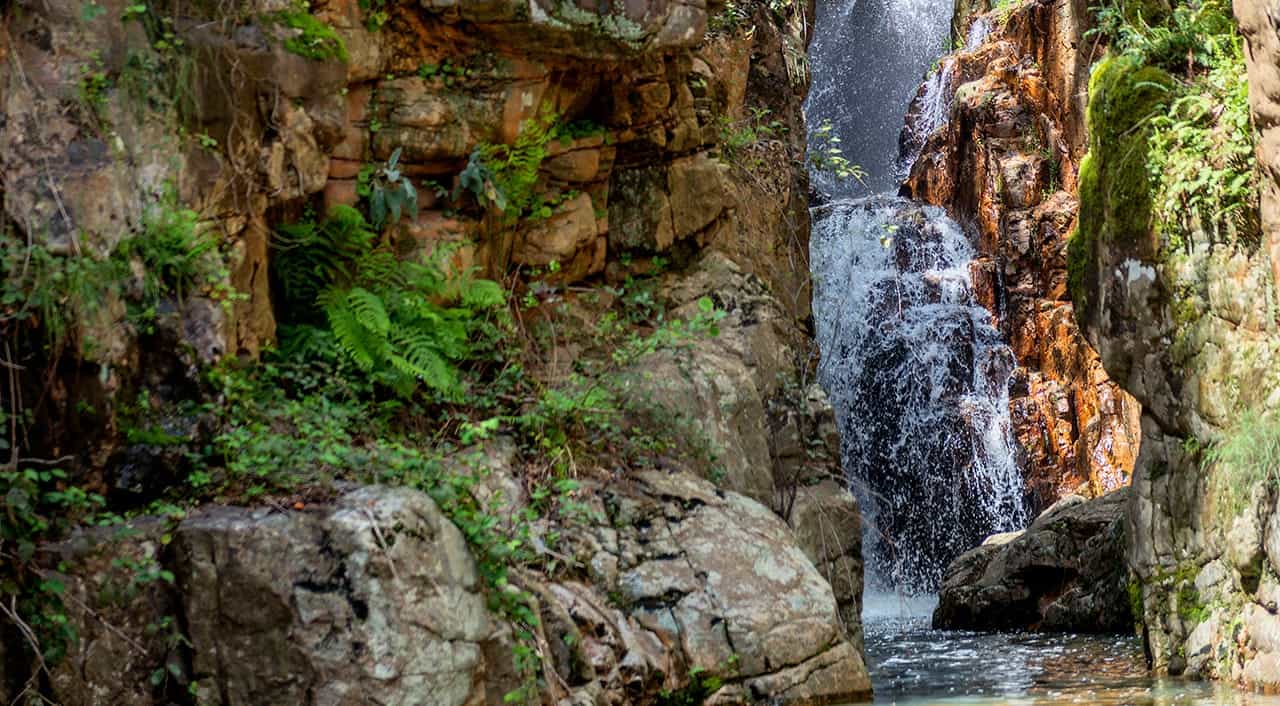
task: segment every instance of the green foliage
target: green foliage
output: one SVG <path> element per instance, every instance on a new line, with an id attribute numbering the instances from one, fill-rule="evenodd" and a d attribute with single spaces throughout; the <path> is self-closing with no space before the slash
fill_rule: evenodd
<path id="1" fill-rule="evenodd" d="M 92 62 L 81 67 L 81 74 L 77 84 L 77 91 L 80 101 L 95 120 L 102 124 L 106 124 L 105 110 L 109 91 L 111 90 L 112 84 L 100 58 L 95 55 Z"/>
<path id="2" fill-rule="evenodd" d="M 212 289 L 227 302 L 235 297 L 223 284 L 226 275 L 217 256 L 217 244 L 212 235 L 200 230 L 195 212 L 177 207 L 170 196 L 148 209 L 141 231 L 121 240 L 107 258 L 98 258 L 78 248 L 72 255 L 55 255 L 39 243 L 25 244 L 6 234 L 0 238 L 0 328 L 34 327 L 43 330 L 49 349 L 60 349 L 71 333 L 98 313 L 110 296 L 128 301 L 135 324 L 146 317 L 160 299 L 171 297 L 183 298 L 194 290 Z M 135 280 L 131 263 L 139 264 L 140 278 Z"/>
<path id="3" fill-rule="evenodd" d="M 708 31 L 713 34 L 733 34 L 746 27 L 750 24 L 751 16 L 749 5 L 744 2 L 737 2 L 730 0 L 725 3 L 722 10 L 708 19 Z"/>
<path id="4" fill-rule="evenodd" d="M 452 196 L 456 201 L 463 191 L 469 192 L 482 206 L 502 212 L 506 220 L 512 222 L 542 208 L 542 201 L 537 192 L 539 168 L 546 157 L 548 143 L 562 133 L 558 115 L 545 107 L 535 118 L 525 121 L 512 145 L 481 144 L 472 152 Z"/>
<path id="5" fill-rule="evenodd" d="M 1190 235 L 1202 229 L 1213 243 L 1241 241 L 1255 248 L 1260 241 L 1259 173 L 1255 165 L 1255 142 L 1251 123 L 1247 82 L 1240 37 L 1230 41 L 1209 41 L 1215 52 L 1206 57 L 1210 69 L 1184 86 L 1183 93 L 1171 101 L 1164 113 L 1154 118 L 1148 171 L 1156 190 L 1154 206 L 1156 220 L 1170 247 L 1190 246 Z"/>
<path id="6" fill-rule="evenodd" d="M 689 683 L 681 689 L 675 690 L 664 690 L 660 692 L 657 702 L 660 706 L 698 706 L 723 686 L 723 681 L 720 677 L 706 673 L 705 669 L 695 667 L 689 671 Z"/>
<path id="7" fill-rule="evenodd" d="M 38 569 L 34 563 L 37 546 L 43 542 L 59 536 L 69 528 L 89 518 L 105 504 L 102 497 L 66 483 L 67 476 L 61 469 L 26 469 L 19 470 L 0 470 L 0 496 L 4 501 L 4 512 L 0 512 L 0 595 L 12 597 L 17 601 L 17 614 L 25 616 L 34 633 L 26 636 L 25 648 L 41 650 L 38 659 L 48 662 L 57 662 L 76 639 L 75 631 L 68 621 L 62 602 L 63 584 L 54 577 Z"/>
<path id="8" fill-rule="evenodd" d="M 396 148 L 385 165 L 375 170 L 364 183 L 363 187 L 369 200 L 369 214 L 372 225 L 378 230 L 388 223 L 393 224 L 398 223 L 402 214 L 402 210 L 406 210 L 410 218 L 416 218 L 418 213 L 418 192 L 408 177 L 399 170 L 398 164 L 402 149 Z"/>
<path id="9" fill-rule="evenodd" d="M 852 179 L 866 186 L 866 172 L 861 166 L 850 162 L 843 154 L 840 138 L 834 132 L 834 126 L 829 120 L 825 120 L 811 131 L 808 153 L 809 166 L 814 171 L 829 175 L 841 181 Z"/>
<path id="10" fill-rule="evenodd" d="M 371 32 L 379 32 L 390 18 L 388 10 L 388 0 L 359 0 L 359 6 L 365 16 L 365 27 Z"/>
<path id="11" fill-rule="evenodd" d="M 280 283 L 287 307 L 294 321 L 315 323 L 322 309 L 318 304 L 321 295 L 334 281 L 350 280 L 352 264 L 370 250 L 377 237 L 359 211 L 344 205 L 337 205 L 330 210 L 327 218 L 319 225 L 311 218 L 277 227 L 272 242 L 274 271 Z"/>
<path id="12" fill-rule="evenodd" d="M 1219 516 L 1226 522 L 1245 511 L 1255 487 L 1280 487 L 1280 412 L 1250 410 L 1241 414 L 1220 440 L 1211 445 L 1203 457 L 1206 471 L 1210 474 L 1211 486 Z"/>
<path id="13" fill-rule="evenodd" d="M 1145 619 L 1145 615 L 1142 584 L 1137 579 L 1131 579 L 1127 585 L 1127 589 L 1129 600 L 1129 605 L 1134 626 L 1135 634 L 1141 634 Z"/>
<path id="14" fill-rule="evenodd" d="M 339 207 L 320 225 L 305 222 L 282 228 L 277 239 L 277 275 L 290 308 L 299 312 L 294 327 L 285 332 L 286 345 L 293 353 L 316 355 L 326 346 L 335 346 L 364 374 L 404 396 L 412 395 L 420 382 L 439 394 L 455 399 L 463 391 L 456 366 L 496 347 L 499 331 L 494 324 L 506 301 L 505 292 L 494 282 L 472 277 L 470 273 L 450 274 L 445 266 L 450 250 L 440 247 L 431 257 L 401 258 L 389 243 L 379 241 L 357 210 Z M 321 313 L 331 336 L 322 336 L 313 330 Z"/>
<path id="15" fill-rule="evenodd" d="M 1227 0 L 1180 0 L 1171 4 L 1149 0 L 1133 1 L 1118 0 L 1104 3 L 1093 8 L 1097 23 L 1090 35 L 1098 35 L 1110 41 L 1114 52 L 1139 56 L 1143 63 L 1161 68 L 1172 73 L 1193 74 L 1199 69 L 1212 67 L 1228 54 L 1237 37 L 1230 4 Z"/>
<path id="16" fill-rule="evenodd" d="M 1203 232 L 1210 242 L 1240 244 L 1254 249 L 1260 241 L 1259 179 L 1254 156 L 1255 139 L 1251 125 L 1241 40 L 1226 0 L 1192 0 L 1170 4 L 1161 0 L 1130 1 L 1116 0 L 1093 8 L 1097 21 L 1093 34 L 1110 42 L 1110 55 L 1093 67 L 1088 113 L 1089 151 L 1079 172 L 1080 219 L 1068 249 L 1069 285 L 1079 313 L 1086 311 L 1097 249 L 1103 243 L 1120 242 L 1136 251 L 1156 232 L 1160 257 L 1192 246 L 1195 235 Z"/>
<path id="17" fill-rule="evenodd" d="M 769 108 L 751 107 L 749 115 L 736 122 L 725 116 L 720 116 L 720 146 L 724 157 L 731 161 L 739 161 L 743 150 L 763 141 L 774 139 L 786 131 L 785 126 L 778 119 L 773 119 Z"/>
<path id="18" fill-rule="evenodd" d="M 269 15 L 266 19 L 294 31 L 284 40 L 284 48 L 290 52 L 311 60 L 320 61 L 336 60 L 347 63 L 349 56 L 345 44 L 335 30 L 312 15 L 308 4 L 304 2 L 295 5 L 288 10 Z"/>

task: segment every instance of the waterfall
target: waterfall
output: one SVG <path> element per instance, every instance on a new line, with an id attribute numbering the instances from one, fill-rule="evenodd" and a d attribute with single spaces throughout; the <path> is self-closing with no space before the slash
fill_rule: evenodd
<path id="1" fill-rule="evenodd" d="M 904 114 L 930 64 L 944 51 L 949 38 L 953 3 L 930 0 L 818 0 L 815 35 L 809 52 L 813 77 L 805 111 L 811 127 L 830 120 L 847 158 L 866 169 L 868 186 L 875 191 L 887 191 L 896 188 L 895 164 L 899 151 L 898 136 Z M 815 189 L 828 196 L 850 196 L 860 189 L 856 185 L 839 183 L 822 174 L 814 174 Z"/>
<path id="2" fill-rule="evenodd" d="M 905 180 L 909 175 L 910 169 L 935 131 L 946 123 L 951 102 L 955 94 L 955 57 L 947 56 L 927 76 L 913 103 L 915 109 L 907 117 L 899 138 L 899 151 L 894 171 L 895 180 Z M 985 16 L 975 18 L 966 35 L 964 51 L 973 51 L 979 48 L 994 31 L 991 21 Z"/>
<path id="3" fill-rule="evenodd" d="M 992 533 L 1025 526 L 1024 485 L 1012 438 L 1008 391 L 1014 356 L 992 323 L 991 314 L 973 300 L 969 267 L 976 253 L 961 229 L 939 209 L 888 196 L 867 199 L 837 201 L 817 210 L 811 245 L 816 330 L 822 355 L 819 378 L 837 410 L 841 429 L 843 462 L 866 513 L 864 545 L 872 571 L 883 582 L 910 591 L 935 589 L 948 562 Z"/>

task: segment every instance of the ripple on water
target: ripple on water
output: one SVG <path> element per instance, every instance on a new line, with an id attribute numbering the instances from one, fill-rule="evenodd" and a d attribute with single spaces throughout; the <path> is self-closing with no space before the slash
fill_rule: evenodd
<path id="1" fill-rule="evenodd" d="M 1051 706 L 1085 704 L 1104 706 L 1280 706 L 1280 697 L 1242 693 L 1222 686 L 1174 679 L 1159 679 L 1148 676 L 1140 642 L 1136 637 L 1021 633 L 985 633 L 935 630 L 930 627 L 931 600 L 919 598 L 899 600 L 892 597 L 868 596 L 864 622 L 867 656 L 878 703 L 917 706 L 933 704 L 949 706 Z"/>

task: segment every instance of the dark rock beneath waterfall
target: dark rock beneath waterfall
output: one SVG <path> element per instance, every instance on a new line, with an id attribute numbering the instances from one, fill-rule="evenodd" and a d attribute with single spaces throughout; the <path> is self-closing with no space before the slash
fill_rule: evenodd
<path id="1" fill-rule="evenodd" d="M 959 557 L 948 567 L 933 620 L 934 627 L 949 629 L 1017 629 L 1091 633 L 1128 632 L 1134 625 L 1127 590 L 1129 575 L 1126 563 L 1123 521 L 1128 491 L 1123 489 L 1092 501 L 1073 495 L 1060 501 L 1037 518 L 1025 532 L 994 536 L 981 546 Z"/>

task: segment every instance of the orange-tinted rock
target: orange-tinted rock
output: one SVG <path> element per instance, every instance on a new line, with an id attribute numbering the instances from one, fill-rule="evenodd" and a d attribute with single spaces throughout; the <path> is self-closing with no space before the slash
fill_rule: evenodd
<path id="1" fill-rule="evenodd" d="M 1105 374 L 1099 358 L 1078 329 L 1066 286 L 1066 242 L 1075 221 L 1075 172 L 1083 147 L 1083 136 L 1072 91 L 1083 91 L 1082 56 L 1065 45 L 1080 41 L 1080 23 L 1068 7 L 1059 13 L 1048 3 L 1028 2 L 1018 6 L 982 45 L 954 55 L 943 65 L 954 92 L 948 123 L 929 136 L 903 190 L 929 203 L 944 206 L 961 221 L 974 224 L 980 257 L 972 269 L 976 299 L 993 312 L 1019 363 L 1010 400 L 1015 433 L 1023 450 L 1028 483 L 1043 507 L 1072 492 L 1097 496 L 1127 483 L 1138 451 L 1140 406 Z"/>
<path id="2" fill-rule="evenodd" d="M 584 193 L 561 205 L 551 217 L 532 222 L 517 235 L 513 261 L 518 264 L 541 267 L 554 262 L 563 265 L 571 261 L 581 251 L 587 251 L 586 265 L 579 277 L 588 269 L 595 252 L 596 226 L 594 211 L 589 195 Z"/>

